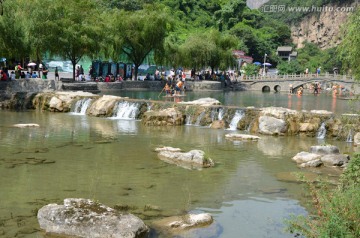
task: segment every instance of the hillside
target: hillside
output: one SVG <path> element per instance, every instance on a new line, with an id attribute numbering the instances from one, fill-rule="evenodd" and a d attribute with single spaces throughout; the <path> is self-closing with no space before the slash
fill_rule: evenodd
<path id="1" fill-rule="evenodd" d="M 285 8 L 267 12 L 267 14 L 274 18 L 284 22 L 291 26 L 292 43 L 298 48 L 302 48 L 305 41 L 313 43 L 317 45 L 322 49 L 326 49 L 336 47 L 341 41 L 341 37 L 340 32 L 343 25 L 356 8 L 357 4 L 357 0 L 323 0 L 311 1 L 307 0 L 303 1 L 295 0 L 270 0 L 266 5 L 275 6 L 285 6 Z"/>

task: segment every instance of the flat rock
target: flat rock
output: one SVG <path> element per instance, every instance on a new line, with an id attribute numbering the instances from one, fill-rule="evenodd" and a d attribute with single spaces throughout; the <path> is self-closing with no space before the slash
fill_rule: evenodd
<path id="1" fill-rule="evenodd" d="M 254 141 L 258 141 L 260 138 L 261 137 L 245 134 L 239 134 L 233 133 L 231 134 L 227 134 L 224 136 L 228 139 L 237 140 Z"/>
<path id="2" fill-rule="evenodd" d="M 309 112 L 313 114 L 326 115 L 333 115 L 333 112 L 324 110 L 312 110 Z"/>
<path id="3" fill-rule="evenodd" d="M 181 149 L 180 148 L 166 147 L 159 147 L 154 149 L 156 150 L 154 151 L 159 152 L 163 151 L 174 152 L 181 152 Z"/>
<path id="4" fill-rule="evenodd" d="M 13 127 L 21 128 L 32 127 L 41 127 L 37 124 L 33 123 L 30 123 L 26 124 L 14 124 Z"/>
<path id="5" fill-rule="evenodd" d="M 217 100 L 212 98 L 201 98 L 193 101 L 183 102 L 178 102 L 181 104 L 192 105 L 207 106 L 218 105 L 222 104 Z"/>

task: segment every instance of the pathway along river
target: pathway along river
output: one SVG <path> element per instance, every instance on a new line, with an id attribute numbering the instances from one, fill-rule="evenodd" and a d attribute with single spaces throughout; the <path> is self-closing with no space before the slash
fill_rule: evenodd
<path id="1" fill-rule="evenodd" d="M 161 217 L 181 214 L 185 211 L 208 212 L 214 216 L 215 222 L 211 229 L 197 230 L 187 237 L 294 237 L 284 231 L 284 219 L 289 218 L 291 214 L 307 214 L 311 201 L 302 185 L 295 182 L 293 172 L 305 172 L 311 174 L 338 175 L 339 171 L 335 169 L 307 170 L 300 170 L 290 158 L 300 151 L 307 151 L 311 145 L 330 143 L 338 146 L 343 153 L 351 153 L 355 149 L 346 142 L 334 141 L 303 137 L 264 137 L 258 142 L 233 142 L 225 139 L 225 134 L 232 132 L 228 130 L 215 130 L 191 125 L 179 127 L 156 128 L 143 126 L 139 121 L 91 117 L 80 114 L 31 111 L 24 112 L 0 111 L 0 237 L 44 237 L 44 233 L 40 231 L 36 216 L 37 209 L 46 204 L 55 202 L 60 203 L 64 198 L 75 197 L 91 198 L 109 206 L 120 205 L 133 206 L 147 224 Z M 178 147 L 185 150 L 198 149 L 204 150 L 216 163 L 216 167 L 197 171 L 193 171 L 165 163 L 158 159 L 153 149 L 160 145 Z M 240 106 L 284 106 L 285 99 L 270 101 L 271 94 L 257 94 L 255 98 L 249 92 L 249 104 L 242 100 Z M 208 95 L 194 93 L 194 97 L 220 95 L 226 104 L 237 105 L 237 93 L 219 93 Z M 138 92 L 130 94 L 134 98 L 157 97 L 158 93 Z M 37 128 L 15 128 L 11 126 L 17 123 L 36 123 L 41 126 Z M 148 204 L 160 209 L 153 211 L 144 211 Z M 345 112 L 343 107 L 336 106 L 337 111 Z M 323 99 L 331 102 L 331 97 Z M 258 99 L 262 105 L 257 104 Z"/>

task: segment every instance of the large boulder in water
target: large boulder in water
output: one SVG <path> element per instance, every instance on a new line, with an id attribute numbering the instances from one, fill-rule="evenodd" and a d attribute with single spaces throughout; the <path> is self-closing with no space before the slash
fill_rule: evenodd
<path id="1" fill-rule="evenodd" d="M 259 133 L 267 135 L 283 135 L 285 134 L 287 130 L 287 126 L 286 122 L 282 119 L 278 119 L 274 117 L 266 116 L 260 116 L 259 119 Z"/>
<path id="2" fill-rule="evenodd" d="M 145 112 L 142 119 L 142 123 L 145 125 L 150 126 L 176 126 L 183 125 L 185 122 L 185 115 L 182 114 L 178 109 L 174 108 L 169 108 L 159 111 L 149 111 Z"/>
<path id="3" fill-rule="evenodd" d="M 345 166 L 349 162 L 350 158 L 348 155 L 344 154 L 340 154 L 338 147 L 330 145 L 321 145 L 317 146 L 311 146 L 310 148 L 310 152 L 301 152 L 295 155 L 292 159 L 293 160 L 301 167 L 318 167 L 324 164 L 326 166 Z"/>
<path id="4" fill-rule="evenodd" d="M 171 164 L 175 164 L 181 167 L 188 169 L 198 169 L 212 167 L 214 166 L 214 162 L 211 159 L 206 156 L 204 151 L 198 150 L 192 150 L 188 152 L 180 152 L 176 150 L 171 149 L 171 147 L 165 147 L 168 149 L 164 150 L 155 149 L 155 151 L 159 151 L 158 156 L 160 159 L 166 162 Z"/>
<path id="5" fill-rule="evenodd" d="M 39 210 L 37 215 L 40 228 L 45 230 L 46 232 L 71 236 L 99 238 L 129 238 L 146 237 L 149 231 L 149 229 L 141 219 L 131 214 L 122 214 L 115 210 L 104 205 L 92 201 L 88 199 L 78 199 L 70 198 L 64 200 L 64 205 L 50 204 L 43 207 Z"/>
<path id="6" fill-rule="evenodd" d="M 103 116 L 111 116 L 113 113 L 114 108 L 117 102 L 121 100 L 121 97 L 106 95 L 105 95 L 92 103 L 87 112 L 89 115 L 98 116 L 96 117 Z"/>
<path id="7" fill-rule="evenodd" d="M 296 114 L 300 113 L 295 110 L 287 109 L 288 108 L 276 107 L 267 107 L 261 109 L 260 116 L 265 116 L 276 117 L 274 118 L 285 120 L 288 116 L 293 115 L 298 115 Z"/>

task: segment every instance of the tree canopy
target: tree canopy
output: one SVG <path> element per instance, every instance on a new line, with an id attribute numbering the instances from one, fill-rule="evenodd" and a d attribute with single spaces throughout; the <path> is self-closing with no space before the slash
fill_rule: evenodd
<path id="1" fill-rule="evenodd" d="M 349 20 L 348 24 L 346 24 L 346 28 L 344 29 L 345 33 L 344 39 L 339 47 L 338 52 L 340 60 L 343 62 L 343 66 L 344 70 L 353 75 L 358 79 L 360 79 L 360 67 L 359 69 L 360 61 L 360 34 L 359 36 L 360 28 L 360 9 L 358 9 L 352 16 Z"/>
<path id="2" fill-rule="evenodd" d="M 278 46 L 288 43 L 290 38 L 290 31 L 288 26 L 271 18 L 257 10 L 252 10 L 247 7 L 245 0 L 128 0 L 121 1 L 109 0 L 31 0 L 4 1 L 4 15 L 0 17 L 0 29 L 7 34 L 1 34 L 0 47 L 3 57 L 21 59 L 29 56 L 32 60 L 41 61 L 45 53 L 61 56 L 70 60 L 75 66 L 83 56 L 88 56 L 93 59 L 99 55 L 110 60 L 117 61 L 121 55 L 126 55 L 129 62 L 133 63 L 136 69 L 149 54 L 153 55 L 157 63 L 176 66 L 223 68 L 233 65 L 232 50 L 243 50 L 253 57 L 255 61 L 260 61 L 266 52 L 271 60 L 276 59 L 273 53 Z"/>

